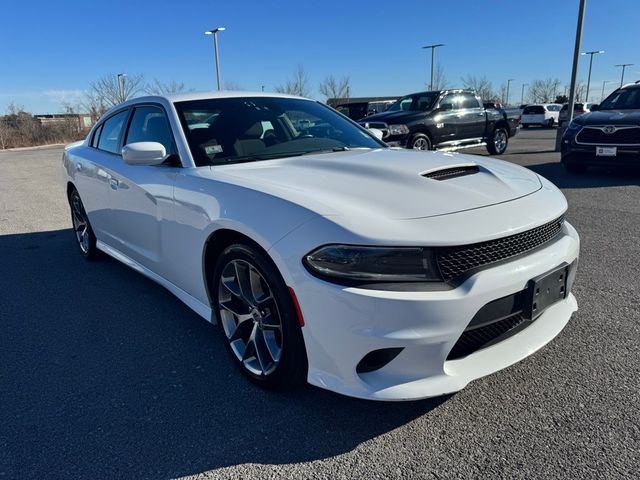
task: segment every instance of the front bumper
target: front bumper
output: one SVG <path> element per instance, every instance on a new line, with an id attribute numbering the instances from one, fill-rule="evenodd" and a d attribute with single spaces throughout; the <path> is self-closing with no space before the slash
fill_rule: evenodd
<path id="1" fill-rule="evenodd" d="M 640 146 L 632 146 L 620 145 L 616 146 L 616 156 L 612 157 L 608 156 L 596 156 L 596 145 L 577 144 L 572 137 L 565 136 L 561 142 L 561 159 L 562 163 L 571 164 L 579 164 L 593 166 L 613 166 L 640 167 Z"/>
<path id="2" fill-rule="evenodd" d="M 476 273 L 458 287 L 442 291 L 384 291 L 340 286 L 322 281 L 306 273 L 304 288 L 295 288 L 306 322 L 303 332 L 309 360 L 308 380 L 311 384 L 350 396 L 375 400 L 413 400 L 447 394 L 460 390 L 471 381 L 504 368 L 528 356 L 549 342 L 562 330 L 578 306 L 572 294 L 549 307 L 533 322 L 521 331 L 505 340 L 456 360 L 447 360 L 449 353 L 477 312 L 489 302 L 522 291 L 530 280 L 564 263 L 577 265 L 579 238 L 572 226 L 565 222 L 562 235 L 543 248 L 518 259 Z M 370 351 L 402 347 L 401 353 L 382 368 L 364 373 L 357 373 L 357 365 Z"/>

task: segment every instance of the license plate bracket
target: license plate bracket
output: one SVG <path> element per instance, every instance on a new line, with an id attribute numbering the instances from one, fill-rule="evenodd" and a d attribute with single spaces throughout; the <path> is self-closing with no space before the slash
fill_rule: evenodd
<path id="1" fill-rule="evenodd" d="M 567 279 L 569 271 L 569 265 L 565 263 L 554 269 L 530 280 L 527 287 L 523 304 L 523 310 L 522 315 L 527 319 L 531 320 L 543 313 L 546 308 L 567 297 Z"/>
<path id="2" fill-rule="evenodd" d="M 617 154 L 617 147 L 611 147 L 597 146 L 596 149 L 596 156 L 615 157 Z"/>

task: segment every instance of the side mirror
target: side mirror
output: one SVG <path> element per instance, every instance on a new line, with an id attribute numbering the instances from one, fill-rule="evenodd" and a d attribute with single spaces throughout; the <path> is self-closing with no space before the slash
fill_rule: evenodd
<path id="1" fill-rule="evenodd" d="M 150 166 L 162 164 L 166 160 L 167 156 L 165 147 L 161 144 L 157 142 L 135 142 L 125 145 L 122 149 L 122 156 L 125 162 L 130 165 L 143 165 Z"/>
<path id="2" fill-rule="evenodd" d="M 599 104 L 593 104 L 592 106 L 591 104 L 590 111 L 595 111 L 599 109 Z"/>
<path id="3" fill-rule="evenodd" d="M 374 128 L 368 128 L 368 131 L 377 138 L 377 139 L 382 140 L 383 136 L 383 132 L 381 130 Z"/>

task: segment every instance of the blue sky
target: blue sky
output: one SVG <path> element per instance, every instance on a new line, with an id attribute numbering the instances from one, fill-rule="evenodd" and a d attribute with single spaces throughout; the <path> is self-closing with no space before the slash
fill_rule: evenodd
<path id="1" fill-rule="evenodd" d="M 450 86 L 459 85 L 461 75 L 485 75 L 497 86 L 509 77 L 515 79 L 511 85 L 512 101 L 518 103 L 521 85 L 537 78 L 558 77 L 564 83 L 569 81 L 578 5 L 578 0 L 508 0 L 392 1 L 290 1 L 138 0 L 98 2 L 83 0 L 12 0 L 3 3 L 0 36 L 0 113 L 12 101 L 36 113 L 59 112 L 62 100 L 74 102 L 91 81 L 107 73 L 143 73 L 148 80 L 179 81 L 198 91 L 215 88 L 212 38 L 203 35 L 204 30 L 221 25 L 228 29 L 219 36 L 222 81 L 233 81 L 246 90 L 272 89 L 290 77 L 297 64 L 302 64 L 309 75 L 315 98 L 322 99 L 317 84 L 328 74 L 351 76 L 351 96 L 396 95 L 422 90 L 428 80 L 429 58 L 422 44 L 445 43 L 437 54 Z M 591 89 L 600 92 L 603 80 L 620 80 L 620 70 L 613 65 L 633 62 L 624 80 L 640 80 L 640 53 L 638 35 L 640 4 L 637 0 L 588 0 L 582 48 L 607 52 L 594 58 Z M 581 57 L 580 78 L 586 81 L 587 57 Z"/>

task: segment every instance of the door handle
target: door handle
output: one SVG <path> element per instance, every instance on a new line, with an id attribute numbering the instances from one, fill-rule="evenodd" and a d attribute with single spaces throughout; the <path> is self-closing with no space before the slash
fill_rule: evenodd
<path id="1" fill-rule="evenodd" d="M 119 181 L 118 180 L 114 178 L 110 178 L 109 182 L 112 189 L 117 190 L 119 185 Z"/>

